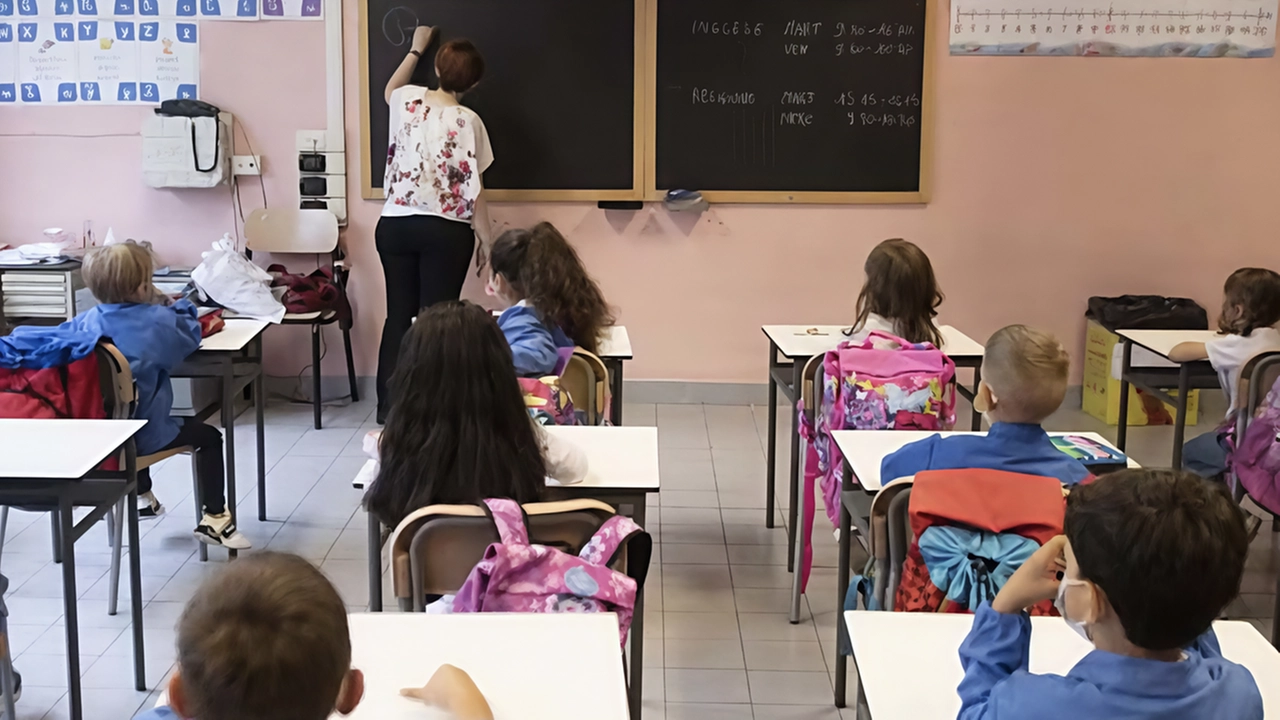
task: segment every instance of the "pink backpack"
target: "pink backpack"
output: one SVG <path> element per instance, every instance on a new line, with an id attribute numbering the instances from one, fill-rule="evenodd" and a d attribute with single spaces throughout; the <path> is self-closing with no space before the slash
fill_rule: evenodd
<path id="1" fill-rule="evenodd" d="M 535 613 L 612 612 L 618 615 L 621 642 L 625 645 L 631 622 L 638 588 L 637 581 L 608 567 L 623 544 L 633 536 L 645 532 L 631 519 L 616 514 L 605 522 L 576 557 L 547 546 L 530 544 L 523 511 L 519 504 L 509 499 L 485 499 L 485 503 L 499 532 L 500 542 L 490 545 L 481 561 L 475 566 L 454 599 L 452 612 L 531 612 Z"/>
<path id="2" fill-rule="evenodd" d="M 802 436 L 807 440 L 804 480 L 804 497 L 813 498 L 815 484 L 820 476 L 826 512 L 833 525 L 838 525 L 843 457 L 829 433 L 836 430 L 891 430 L 895 429 L 948 430 L 955 424 L 955 363 L 931 343 L 913 343 L 888 333 L 873 331 L 860 343 L 847 342 L 826 353 L 823 364 L 821 398 L 811 423 L 800 406 L 799 419 Z M 803 521 L 805 537 L 811 537 L 815 511 L 812 502 L 806 502 Z M 806 542 L 801 586 L 806 585 L 812 558 L 811 546 Z"/>
<path id="3" fill-rule="evenodd" d="M 1229 457 L 1230 466 L 1238 481 L 1256 503 L 1273 514 L 1280 514 L 1280 382 L 1278 380 L 1245 430 L 1243 437 L 1236 440 L 1236 445 Z"/>

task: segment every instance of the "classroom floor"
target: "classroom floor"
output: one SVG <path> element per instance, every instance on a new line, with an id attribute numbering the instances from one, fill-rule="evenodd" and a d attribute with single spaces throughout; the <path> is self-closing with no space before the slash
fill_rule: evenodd
<path id="1" fill-rule="evenodd" d="M 663 492 L 649 507 L 650 529 L 659 543 L 647 586 L 645 720 L 837 720 L 854 717 L 851 709 L 841 714 L 831 706 L 836 613 L 835 580 L 836 543 L 820 514 L 815 533 L 815 569 L 799 626 L 787 624 L 789 576 L 786 567 L 784 530 L 763 528 L 766 407 L 627 404 L 625 423 L 658 426 Z M 366 606 L 365 521 L 350 481 L 363 462 L 359 439 L 372 425 L 373 402 L 325 409 L 325 430 L 312 430 L 310 406 L 275 403 L 268 408 L 267 453 L 270 522 L 256 522 L 251 414 L 237 422 L 241 527 L 257 547 L 294 552 L 320 563 L 354 611 Z M 49 521 L 38 514 L 12 513 L 2 568 L 11 581 L 8 602 L 13 649 L 25 685 L 17 714 L 24 720 L 67 718 L 60 568 L 51 563 Z M 210 563 L 199 563 L 192 531 L 190 462 L 179 456 L 154 472 L 156 491 L 169 513 L 142 526 L 147 672 L 149 686 L 157 689 L 174 664 L 174 622 L 201 580 L 225 561 L 225 552 L 212 549 Z M 109 556 L 105 530 L 93 530 L 77 544 L 85 718 L 92 720 L 121 720 L 154 703 L 156 694 L 133 691 L 126 580 L 122 585 L 121 615 L 108 617 L 105 608 Z M 1265 527 L 1252 548 L 1242 596 L 1228 612 L 1232 618 L 1249 618 L 1267 635 L 1280 548 Z M 1171 428 L 1132 429 L 1130 451 L 1143 464 L 1168 465 Z M 1114 432 L 1077 410 L 1062 410 L 1049 421 L 1050 429 Z M 779 493 L 785 496 L 787 417 L 780 428 Z"/>

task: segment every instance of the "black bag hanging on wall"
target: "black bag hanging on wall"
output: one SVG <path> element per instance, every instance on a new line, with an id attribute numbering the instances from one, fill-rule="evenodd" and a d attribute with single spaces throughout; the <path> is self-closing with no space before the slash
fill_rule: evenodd
<path id="1" fill-rule="evenodd" d="M 1086 317 L 1095 320 L 1112 332 L 1122 329 L 1167 329 L 1204 330 L 1209 328 L 1206 310 L 1192 299 L 1167 297 L 1154 295 L 1124 295 L 1117 297 L 1089 297 Z"/>

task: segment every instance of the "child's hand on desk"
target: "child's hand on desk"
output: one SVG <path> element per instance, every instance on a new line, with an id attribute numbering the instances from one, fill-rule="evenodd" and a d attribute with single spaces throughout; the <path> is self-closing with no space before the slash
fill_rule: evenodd
<path id="1" fill-rule="evenodd" d="M 450 712 L 459 720 L 493 720 L 493 714 L 486 700 L 470 676 L 464 671 L 454 666 L 446 664 L 440 667 L 423 688 L 407 688 L 400 690 L 403 696 L 420 700 L 429 705 L 441 708 Z"/>
<path id="2" fill-rule="evenodd" d="M 1039 602 L 1056 598 L 1062 574 L 1065 570 L 1064 548 L 1067 540 L 1063 534 L 1051 539 L 1032 555 L 1008 580 L 992 602 L 992 609 L 1005 614 L 1018 613 Z"/>

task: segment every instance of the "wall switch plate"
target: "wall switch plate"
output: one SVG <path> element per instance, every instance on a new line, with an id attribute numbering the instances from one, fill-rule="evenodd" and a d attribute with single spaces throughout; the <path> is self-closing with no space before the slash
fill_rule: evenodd
<path id="1" fill-rule="evenodd" d="M 320 152 L 326 150 L 327 132 L 322 130 L 298 130 L 296 134 L 296 149 L 301 152 Z"/>
<path id="2" fill-rule="evenodd" d="M 232 172 L 233 176 L 257 176 L 261 175 L 261 156 L 257 155 L 233 155 Z"/>

